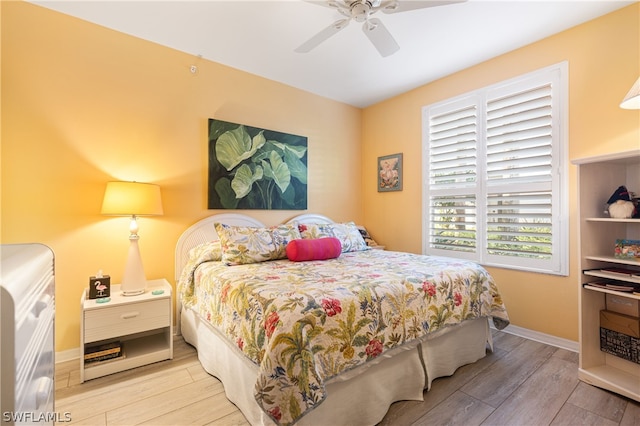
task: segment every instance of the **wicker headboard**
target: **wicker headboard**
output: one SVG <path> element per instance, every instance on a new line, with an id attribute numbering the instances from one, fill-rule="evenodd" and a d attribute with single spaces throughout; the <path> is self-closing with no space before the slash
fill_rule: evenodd
<path id="1" fill-rule="evenodd" d="M 235 226 L 265 227 L 263 223 L 249 216 L 241 214 L 229 213 L 231 214 L 220 214 L 207 217 L 195 223 L 185 230 L 178 240 L 175 253 L 175 273 L 176 283 L 178 282 L 181 273 L 188 259 L 188 254 L 190 250 L 200 244 L 211 241 L 215 241 L 219 239 L 214 226 L 215 223 L 222 223 Z"/>

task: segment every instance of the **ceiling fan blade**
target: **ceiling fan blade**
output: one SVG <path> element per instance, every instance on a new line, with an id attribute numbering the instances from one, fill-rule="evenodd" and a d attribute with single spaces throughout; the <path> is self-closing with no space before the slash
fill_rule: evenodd
<path id="1" fill-rule="evenodd" d="M 319 6 L 335 8 L 344 6 L 344 1 L 336 0 L 304 0 L 305 2 L 314 4 Z"/>
<path id="2" fill-rule="evenodd" d="M 349 18 L 339 20 L 333 23 L 315 35 L 295 49 L 294 51 L 298 53 L 306 53 L 310 51 L 329 38 L 337 33 L 343 29 L 349 24 L 350 20 Z"/>
<path id="3" fill-rule="evenodd" d="M 313 4 L 338 10 L 342 14 L 346 16 L 350 16 L 349 15 L 350 6 L 351 2 L 346 2 L 343 0 L 304 0 L 305 2 Z"/>
<path id="4" fill-rule="evenodd" d="M 362 29 L 365 34 L 383 57 L 389 56 L 399 50 L 399 46 L 393 37 L 379 19 L 375 18 L 371 18 L 364 23 Z"/>
<path id="5" fill-rule="evenodd" d="M 380 5 L 375 8 L 376 10 L 380 10 L 384 13 L 390 14 L 425 8 L 440 6 L 465 2 L 468 0 L 383 0 Z"/>

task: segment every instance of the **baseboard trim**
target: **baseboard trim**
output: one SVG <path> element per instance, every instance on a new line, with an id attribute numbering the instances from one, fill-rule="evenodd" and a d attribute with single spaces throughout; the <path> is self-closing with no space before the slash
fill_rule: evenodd
<path id="1" fill-rule="evenodd" d="M 80 358 L 80 347 L 58 352 L 55 353 L 55 364 L 68 361 L 77 360 Z"/>
<path id="2" fill-rule="evenodd" d="M 579 352 L 579 344 L 578 342 L 562 338 L 532 330 L 516 326 L 511 324 L 501 331 L 511 334 L 531 340 L 574 352 Z M 490 327 L 495 328 L 492 323 Z"/>

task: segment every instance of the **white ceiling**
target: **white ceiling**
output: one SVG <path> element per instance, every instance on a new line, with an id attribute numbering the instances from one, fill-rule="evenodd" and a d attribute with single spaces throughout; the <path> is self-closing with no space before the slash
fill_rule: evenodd
<path id="1" fill-rule="evenodd" d="M 528 1 L 519 0 L 501 1 L 470 0 L 466 2 L 393 14 L 376 13 L 400 45 L 399 52 L 385 58 L 381 57 L 362 31 L 361 24 L 354 22 L 309 53 L 295 53 L 294 49 L 316 33 L 342 17 L 337 11 L 300 0 L 223 1 L 219 0 L 163 1 L 154 0 L 118 1 L 39 0 L 32 2 L 85 20 L 194 55 L 194 65 L 198 56 L 354 106 L 365 107 L 613 11 L 635 2 L 610 0 Z"/>

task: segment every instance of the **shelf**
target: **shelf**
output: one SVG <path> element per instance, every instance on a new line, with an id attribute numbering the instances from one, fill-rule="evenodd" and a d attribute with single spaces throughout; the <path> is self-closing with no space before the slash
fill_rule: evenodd
<path id="1" fill-rule="evenodd" d="M 600 351 L 600 311 L 607 308 L 607 294 L 627 299 L 632 302 L 640 299 L 640 294 L 593 286 L 587 281 L 611 280 L 613 284 L 634 284 L 636 288 L 640 283 L 640 260 L 616 258 L 614 253 L 616 239 L 640 239 L 640 218 L 621 219 L 606 217 L 603 210 L 613 190 L 623 184 L 631 191 L 639 191 L 640 175 L 640 149 L 626 152 L 604 155 L 571 161 L 578 166 L 578 212 L 579 216 L 578 245 L 580 265 L 579 284 L 579 343 L 580 351 L 578 376 L 580 380 L 640 402 L 640 364 Z M 603 270 L 616 268 L 630 270 L 629 274 L 612 273 Z"/>
<path id="2" fill-rule="evenodd" d="M 599 256 L 596 255 L 592 256 L 585 256 L 585 259 L 606 262 L 621 264 L 640 267 L 640 261 L 636 260 L 630 259 L 617 258 L 613 256 Z M 640 275 L 640 269 L 639 272 Z"/>
<path id="3" fill-rule="evenodd" d="M 612 294 L 633 299 L 635 299 L 640 300 L 640 294 L 638 294 L 634 292 L 624 292 L 612 290 L 604 288 L 591 286 L 587 283 L 582 287 L 588 290 L 604 293 Z"/>
<path id="4" fill-rule="evenodd" d="M 103 362 L 89 363 L 84 363 L 84 375 L 86 380 L 125 370 L 139 366 L 167 359 L 171 357 L 170 349 L 167 340 L 171 336 L 166 336 L 166 332 L 162 331 L 156 334 L 130 340 L 123 342 L 124 357 L 120 359 L 116 359 L 108 360 Z"/>
<path id="5" fill-rule="evenodd" d="M 608 273 L 604 271 L 594 270 L 589 270 L 587 271 L 583 271 L 584 275 L 602 278 L 611 279 L 619 281 L 628 282 L 636 284 L 640 284 L 640 278 L 633 278 L 630 276 L 625 276 L 618 274 L 612 273 Z"/>
<path id="6" fill-rule="evenodd" d="M 590 217 L 591 218 L 586 218 L 584 219 L 588 222 L 600 222 L 621 223 L 640 223 L 640 219 L 634 218 L 622 219 L 612 218 Z"/>
<path id="7" fill-rule="evenodd" d="M 626 371 L 605 364 L 588 368 L 579 368 L 579 378 L 587 383 L 610 390 L 626 397 L 637 400 L 640 393 L 640 380 L 635 376 Z"/>

